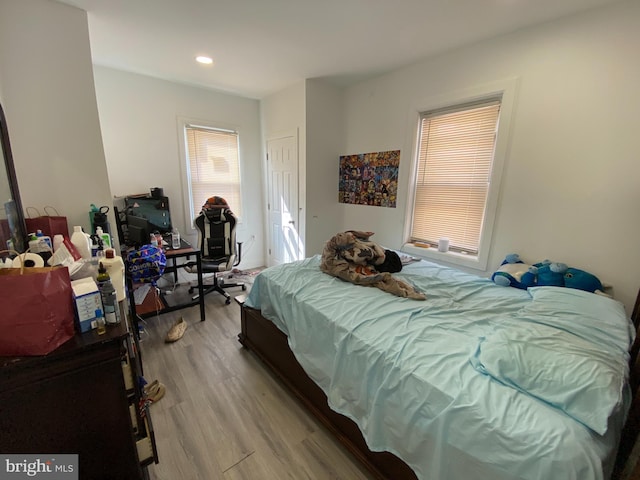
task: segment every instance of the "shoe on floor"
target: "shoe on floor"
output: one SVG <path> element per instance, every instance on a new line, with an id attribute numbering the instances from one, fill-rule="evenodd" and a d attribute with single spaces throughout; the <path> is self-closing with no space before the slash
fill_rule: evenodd
<path id="1" fill-rule="evenodd" d="M 146 399 L 152 403 L 154 403 L 161 399 L 164 395 L 166 391 L 166 387 L 162 383 L 158 383 L 152 388 L 145 392 Z"/>
<path id="2" fill-rule="evenodd" d="M 174 342 L 182 338 L 184 334 L 187 327 L 187 324 L 182 317 L 181 317 L 169 330 L 165 339 L 165 342 L 169 343 Z"/>
<path id="3" fill-rule="evenodd" d="M 143 387 L 143 393 L 146 395 L 155 390 L 157 390 L 159 383 L 157 379 L 152 382 L 147 384 Z"/>

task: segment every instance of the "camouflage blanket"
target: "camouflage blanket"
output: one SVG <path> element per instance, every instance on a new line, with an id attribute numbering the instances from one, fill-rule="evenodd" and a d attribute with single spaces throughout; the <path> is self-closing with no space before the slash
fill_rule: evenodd
<path id="1" fill-rule="evenodd" d="M 359 285 L 375 287 L 394 295 L 423 301 L 426 298 L 424 294 L 418 291 L 411 285 L 395 277 L 391 273 L 377 271 L 376 266 L 382 265 L 385 260 L 385 250 L 375 243 L 369 240 L 374 232 L 351 231 L 353 230 L 337 234 L 326 242 L 323 250 L 320 267 L 323 272 L 349 282 Z"/>

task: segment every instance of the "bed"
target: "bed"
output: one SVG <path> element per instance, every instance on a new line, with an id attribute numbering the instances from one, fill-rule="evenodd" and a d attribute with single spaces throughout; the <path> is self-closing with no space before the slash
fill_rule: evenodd
<path id="1" fill-rule="evenodd" d="M 426 294 L 426 301 L 400 298 L 374 288 L 353 285 L 321 272 L 319 256 L 269 268 L 260 273 L 242 307 L 240 342 L 255 353 L 375 476 L 382 479 L 422 479 L 437 480 L 467 478 L 494 480 L 609 479 L 614 469 L 616 453 L 632 400 L 629 382 L 629 350 L 635 336 L 634 326 L 621 303 L 603 296 L 566 288 L 542 287 L 525 290 L 497 286 L 490 280 L 422 260 L 406 266 L 395 275 Z"/>

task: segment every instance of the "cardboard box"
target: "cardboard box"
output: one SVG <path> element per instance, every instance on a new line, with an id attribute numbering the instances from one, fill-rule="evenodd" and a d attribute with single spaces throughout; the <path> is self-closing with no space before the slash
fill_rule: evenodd
<path id="1" fill-rule="evenodd" d="M 72 288 L 74 296 L 74 302 L 76 313 L 76 321 L 79 327 L 79 330 L 83 333 L 95 328 L 96 310 L 103 308 L 100 292 L 96 283 L 91 277 L 71 281 Z"/>

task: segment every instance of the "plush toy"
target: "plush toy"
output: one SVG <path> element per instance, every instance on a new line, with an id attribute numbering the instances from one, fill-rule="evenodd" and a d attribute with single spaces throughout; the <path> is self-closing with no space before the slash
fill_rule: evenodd
<path id="1" fill-rule="evenodd" d="M 492 276 L 491 280 L 498 285 L 503 286 L 511 286 L 516 288 L 525 289 L 531 286 L 528 282 L 534 279 L 530 277 L 525 277 L 525 281 L 523 281 L 523 276 L 528 273 L 532 265 L 523 263 L 518 254 L 508 254 L 501 265 Z"/>
<path id="2" fill-rule="evenodd" d="M 522 282 L 532 286 L 557 286 L 578 289 L 594 293 L 603 293 L 604 289 L 599 279 L 595 276 L 583 270 L 568 267 L 566 264 L 546 261 L 532 266 L 528 272 L 522 276 Z"/>
<path id="3" fill-rule="evenodd" d="M 598 278 L 592 274 L 582 270 L 574 268 L 568 268 L 564 275 L 565 287 L 578 289 L 594 293 L 604 293 L 604 287 Z"/>
<path id="4" fill-rule="evenodd" d="M 535 276 L 535 280 L 534 285 L 539 286 L 564 286 L 564 275 L 568 267 L 565 263 L 550 262 L 546 259 L 543 263 L 534 265 L 537 270 L 532 269 Z"/>

